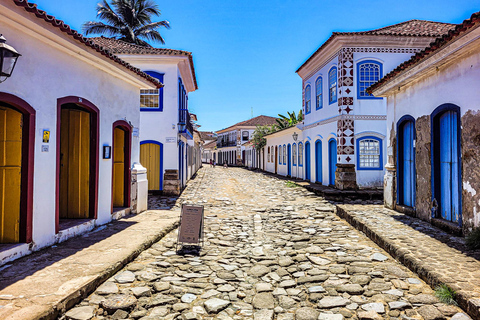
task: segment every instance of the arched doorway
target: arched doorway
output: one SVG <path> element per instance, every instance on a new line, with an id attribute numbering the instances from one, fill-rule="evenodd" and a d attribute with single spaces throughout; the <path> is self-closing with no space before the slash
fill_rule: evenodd
<path id="1" fill-rule="evenodd" d="M 415 207 L 415 187 L 416 183 L 415 162 L 415 149 L 414 145 L 415 137 L 415 123 L 413 117 L 409 116 L 405 116 L 400 119 L 398 123 L 397 136 L 397 169 L 398 175 L 397 184 L 398 202 L 399 204 L 411 207 Z"/>
<path id="2" fill-rule="evenodd" d="M 130 177 L 131 153 L 131 126 L 125 121 L 121 120 L 115 122 L 113 125 L 112 161 L 113 165 L 112 172 L 112 213 L 113 211 L 113 207 L 130 207 L 130 199 L 131 181 Z"/>
<path id="3" fill-rule="evenodd" d="M 328 143 L 329 159 L 329 184 L 331 185 L 335 185 L 335 175 L 337 159 L 337 142 L 335 138 L 331 138 Z"/>
<path id="4" fill-rule="evenodd" d="M 311 180 L 311 176 L 310 171 L 311 173 L 310 162 L 310 142 L 306 142 L 305 145 L 305 179 L 309 181 Z"/>
<path id="5" fill-rule="evenodd" d="M 32 242 L 33 183 L 35 124 L 35 110 L 23 100 L 13 95 L 0 92 L 0 209 L 0 244 L 7 243 L 27 243 Z"/>
<path id="6" fill-rule="evenodd" d="M 151 140 L 145 140 L 140 142 L 140 162 L 147 170 L 148 189 L 152 191 L 158 191 L 163 190 L 163 144 L 157 141 Z"/>
<path id="7" fill-rule="evenodd" d="M 289 143 L 287 146 L 287 175 L 290 176 L 291 176 L 291 146 Z"/>
<path id="8" fill-rule="evenodd" d="M 322 144 L 321 140 L 317 140 L 315 143 L 315 164 L 316 182 L 321 183 L 322 183 Z"/>
<path id="9" fill-rule="evenodd" d="M 57 104 L 57 226 L 57 232 L 63 227 L 60 220 L 77 219 L 96 219 L 97 215 L 98 193 L 98 176 L 99 154 L 98 142 L 99 128 L 99 109 L 86 99 L 71 96 L 58 99 Z M 66 228 L 71 224 L 67 221 L 63 221 Z"/>
<path id="10" fill-rule="evenodd" d="M 433 191 L 433 198 L 436 199 L 438 205 L 437 218 L 441 218 L 461 225 L 461 173 L 460 169 L 461 165 L 460 160 L 461 149 L 460 138 L 460 123 L 459 116 L 460 108 L 452 104 L 446 104 L 437 108 L 432 114 L 432 147 L 433 169 L 432 179 Z"/>

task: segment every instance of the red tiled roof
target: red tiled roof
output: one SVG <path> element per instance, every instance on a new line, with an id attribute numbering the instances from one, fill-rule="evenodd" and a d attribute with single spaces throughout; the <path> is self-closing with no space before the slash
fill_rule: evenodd
<path id="1" fill-rule="evenodd" d="M 273 117 L 262 115 L 255 117 L 248 120 L 243 121 L 218 131 L 224 131 L 231 128 L 238 126 L 257 126 L 272 125 L 276 123 L 276 117 Z"/>
<path id="2" fill-rule="evenodd" d="M 332 42 L 335 37 L 340 36 L 370 35 L 387 36 L 425 37 L 437 37 L 442 35 L 453 29 L 456 25 L 454 24 L 421 20 L 411 20 L 377 29 L 367 31 L 353 32 L 333 32 L 329 39 L 324 43 L 295 71 L 298 72 L 319 52 L 331 42 Z"/>
<path id="3" fill-rule="evenodd" d="M 423 50 L 417 53 L 408 60 L 404 62 L 386 75 L 376 83 L 367 89 L 367 92 L 371 93 L 375 89 L 381 86 L 401 73 L 419 63 L 437 52 L 444 47 L 469 30 L 474 26 L 480 24 L 480 12 L 475 12 L 470 18 L 465 20 L 460 24 L 456 25 L 455 29 L 451 29 L 446 33 L 439 37 Z"/>
<path id="4" fill-rule="evenodd" d="M 203 141 L 204 140 L 210 140 L 215 139 L 213 132 L 198 131 Z"/>
<path id="5" fill-rule="evenodd" d="M 216 145 L 217 141 L 215 138 L 215 140 L 208 143 L 203 146 L 205 150 L 205 148 L 212 148 L 213 146 L 213 149 Z"/>
<path id="6" fill-rule="evenodd" d="M 101 54 L 119 64 L 123 67 L 136 74 L 139 75 L 155 85 L 158 88 L 163 87 L 163 84 L 153 77 L 152 77 L 114 55 L 113 53 L 97 44 L 93 43 L 90 39 L 85 37 L 65 23 L 64 21 L 57 19 L 53 15 L 48 15 L 45 11 L 38 9 L 36 4 L 27 2 L 29 0 L 12 0 L 17 6 L 22 7 L 28 12 L 34 14 L 38 18 L 43 20 L 55 27 L 60 29 L 60 30 L 86 46 L 92 48 Z"/>
<path id="7" fill-rule="evenodd" d="M 116 54 L 127 54 L 150 55 L 161 55 L 180 56 L 184 56 L 188 57 L 192 74 L 194 80 L 195 88 L 198 89 L 194 66 L 193 62 L 192 53 L 187 51 L 178 50 L 165 48 L 158 48 L 141 46 L 134 44 L 128 43 L 124 41 L 112 38 L 108 38 L 101 36 L 103 37 L 96 37 L 90 38 L 93 42 L 103 47 L 107 48 Z"/>

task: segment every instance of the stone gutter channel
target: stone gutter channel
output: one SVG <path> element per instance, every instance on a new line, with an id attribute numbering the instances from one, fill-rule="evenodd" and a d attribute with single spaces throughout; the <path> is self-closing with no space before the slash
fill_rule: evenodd
<path id="1" fill-rule="evenodd" d="M 336 205 L 336 214 L 345 220 L 355 228 L 363 233 L 392 256 L 415 273 L 434 288 L 440 284 L 446 284 L 456 292 L 456 303 L 474 319 L 480 319 L 480 262 L 476 256 L 472 257 L 459 250 L 455 246 L 463 246 L 463 241 L 447 233 L 442 240 L 451 239 L 452 243 L 447 244 L 436 239 L 442 231 L 419 219 L 407 217 L 400 213 L 387 209 L 382 206 L 368 206 L 364 208 L 360 205 Z"/>

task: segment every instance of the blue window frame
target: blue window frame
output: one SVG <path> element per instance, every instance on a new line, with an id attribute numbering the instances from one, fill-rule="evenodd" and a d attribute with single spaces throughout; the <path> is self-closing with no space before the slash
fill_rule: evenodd
<path id="1" fill-rule="evenodd" d="M 382 139 L 372 136 L 367 136 L 357 139 L 357 170 L 383 170 L 383 165 L 382 160 L 383 156 L 382 143 Z"/>
<path id="2" fill-rule="evenodd" d="M 316 110 L 320 109 L 323 107 L 323 103 L 322 96 L 323 98 L 322 91 L 322 79 L 320 76 L 316 81 L 315 85 L 316 91 Z"/>
<path id="3" fill-rule="evenodd" d="M 298 166 L 301 167 L 303 166 L 303 144 L 300 142 L 298 145 Z"/>
<path id="4" fill-rule="evenodd" d="M 282 164 L 282 147 L 280 144 L 278 147 L 278 153 L 279 151 L 278 158 L 279 156 L 278 160 L 279 164 Z"/>
<path id="5" fill-rule="evenodd" d="M 329 104 L 331 104 L 337 102 L 337 67 L 332 67 L 329 72 L 328 74 L 329 92 Z"/>
<path id="6" fill-rule="evenodd" d="M 309 85 L 308 84 L 305 88 L 305 113 L 308 114 L 311 112 L 311 86 Z"/>
<path id="7" fill-rule="evenodd" d="M 287 156 L 286 151 L 286 145 L 283 145 L 283 164 L 286 165 L 286 160 Z"/>
<path id="8" fill-rule="evenodd" d="M 145 111 L 152 112 L 150 111 L 163 112 L 163 98 L 164 92 L 163 94 L 164 87 L 157 89 L 140 89 L 140 111 Z M 164 81 L 164 74 L 153 71 L 143 71 L 147 74 L 159 80 L 163 85 Z"/>
<path id="9" fill-rule="evenodd" d="M 357 99 L 382 99 L 382 97 L 376 97 L 366 92 L 366 89 L 381 79 L 383 71 L 383 65 L 379 62 L 371 60 L 367 60 L 361 62 L 357 64 Z"/>
<path id="10" fill-rule="evenodd" d="M 189 119 L 187 119 L 188 109 L 188 100 L 187 93 L 180 77 L 178 80 L 178 98 L 179 120 L 179 132 L 181 133 L 186 132 L 187 125 L 187 121 L 189 121 Z"/>
<path id="11" fill-rule="evenodd" d="M 295 142 L 292 146 L 292 162 L 293 166 L 296 166 L 297 162 L 296 158 L 297 156 L 297 151 Z"/>

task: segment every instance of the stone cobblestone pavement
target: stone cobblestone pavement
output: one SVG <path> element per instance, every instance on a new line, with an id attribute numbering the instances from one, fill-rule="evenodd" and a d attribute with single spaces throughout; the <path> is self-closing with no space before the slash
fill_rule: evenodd
<path id="1" fill-rule="evenodd" d="M 175 206 L 170 210 L 177 210 L 180 203 L 201 204 L 205 206 L 205 242 L 199 256 L 191 255 L 180 256 L 175 253 L 176 232 L 171 233 L 138 256 L 134 261 L 104 283 L 92 294 L 64 315 L 61 319 L 181 319 L 185 320 L 200 319 L 308 320 L 377 319 L 471 319 L 457 307 L 440 303 L 429 286 L 365 236 L 335 214 L 335 206 L 301 187 L 291 187 L 283 180 L 237 168 L 206 168 L 200 170 L 196 179 L 191 181 Z"/>
<path id="2" fill-rule="evenodd" d="M 456 299 L 460 306 L 476 319 L 480 319 L 480 250 L 470 251 L 466 248 L 464 238 L 451 235 L 437 228 L 426 222 L 378 205 L 340 205 L 337 210 L 338 214 L 367 235 L 397 259 L 416 273 L 429 284 L 435 286 L 444 283 L 457 292 Z"/>

